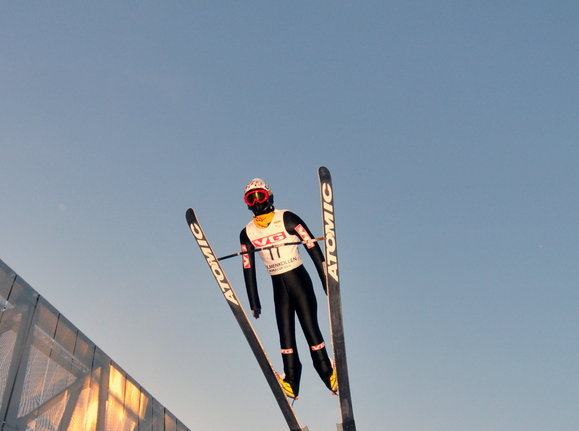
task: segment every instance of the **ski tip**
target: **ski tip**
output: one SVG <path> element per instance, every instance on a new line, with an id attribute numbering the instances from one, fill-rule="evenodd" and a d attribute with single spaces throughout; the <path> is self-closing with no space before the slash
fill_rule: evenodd
<path id="1" fill-rule="evenodd" d="M 195 221 L 196 217 L 193 209 L 192 208 L 188 208 L 185 214 L 185 216 L 188 223 L 189 224 L 190 224 Z"/>
<path id="2" fill-rule="evenodd" d="M 328 168 L 324 166 L 320 166 L 318 170 L 318 174 L 320 178 L 328 178 L 331 176 L 330 172 Z"/>

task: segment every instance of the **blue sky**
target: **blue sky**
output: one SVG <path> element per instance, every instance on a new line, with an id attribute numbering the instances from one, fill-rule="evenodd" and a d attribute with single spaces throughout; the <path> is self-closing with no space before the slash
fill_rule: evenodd
<path id="1" fill-rule="evenodd" d="M 266 179 L 274 190 L 277 207 L 293 209 L 320 235 L 321 225 L 316 169 L 325 164 L 333 173 L 346 331 L 354 409 L 359 429 L 401 431 L 570 431 L 578 428 L 579 180 L 579 70 L 578 41 L 579 6 L 573 1 L 320 2 L 222 1 L 112 2 L 0 2 L 0 187 L 3 203 L 0 218 L 0 257 L 15 270 L 192 430 L 287 429 L 267 386 L 184 221 L 185 209 L 194 207 L 218 255 L 238 251 L 238 233 L 251 216 L 242 202 L 243 187 L 255 175 Z M 307 360 L 303 337 L 304 377 L 297 412 L 311 431 L 334 430 L 338 415 L 336 399 L 327 394 Z M 264 313 L 255 325 L 275 364 L 280 366 L 270 283 L 263 270 L 259 279 Z M 224 265 L 239 295 L 245 298 L 239 260 Z M 325 312 L 320 306 L 320 320 L 328 334 Z"/>

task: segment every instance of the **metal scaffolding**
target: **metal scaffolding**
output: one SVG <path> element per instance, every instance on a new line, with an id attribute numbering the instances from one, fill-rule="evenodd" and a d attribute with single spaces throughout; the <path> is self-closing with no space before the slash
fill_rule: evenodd
<path id="1" fill-rule="evenodd" d="M 9 267 L 0 259 L 0 431 L 190 431 L 181 422 L 148 393 Z"/>

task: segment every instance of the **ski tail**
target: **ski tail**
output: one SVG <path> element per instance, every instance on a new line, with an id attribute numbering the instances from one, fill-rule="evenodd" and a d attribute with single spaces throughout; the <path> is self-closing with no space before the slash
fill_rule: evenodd
<path id="1" fill-rule="evenodd" d="M 352 406 L 346 352 L 341 300 L 338 260 L 338 246 L 336 238 L 333 185 L 330 171 L 325 167 L 320 167 L 318 171 L 321 199 L 323 229 L 325 241 L 326 278 L 328 295 L 328 303 L 332 344 L 337 376 L 339 401 L 342 423 L 338 425 L 338 430 L 351 431 L 356 430 Z"/>

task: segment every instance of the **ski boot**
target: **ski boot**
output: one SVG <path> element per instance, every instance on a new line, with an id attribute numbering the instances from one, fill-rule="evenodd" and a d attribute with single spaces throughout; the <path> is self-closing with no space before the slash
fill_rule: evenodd
<path id="1" fill-rule="evenodd" d="M 324 382 L 327 387 L 332 393 L 333 395 L 337 395 L 338 391 L 338 386 L 336 370 L 335 366 L 333 363 L 332 369 L 332 373 L 324 379 Z"/>
<path id="2" fill-rule="evenodd" d="M 298 398 L 299 387 L 295 388 L 292 382 L 285 379 L 285 375 L 281 375 L 276 372 L 276 376 L 286 396 L 294 400 L 297 400 Z"/>

